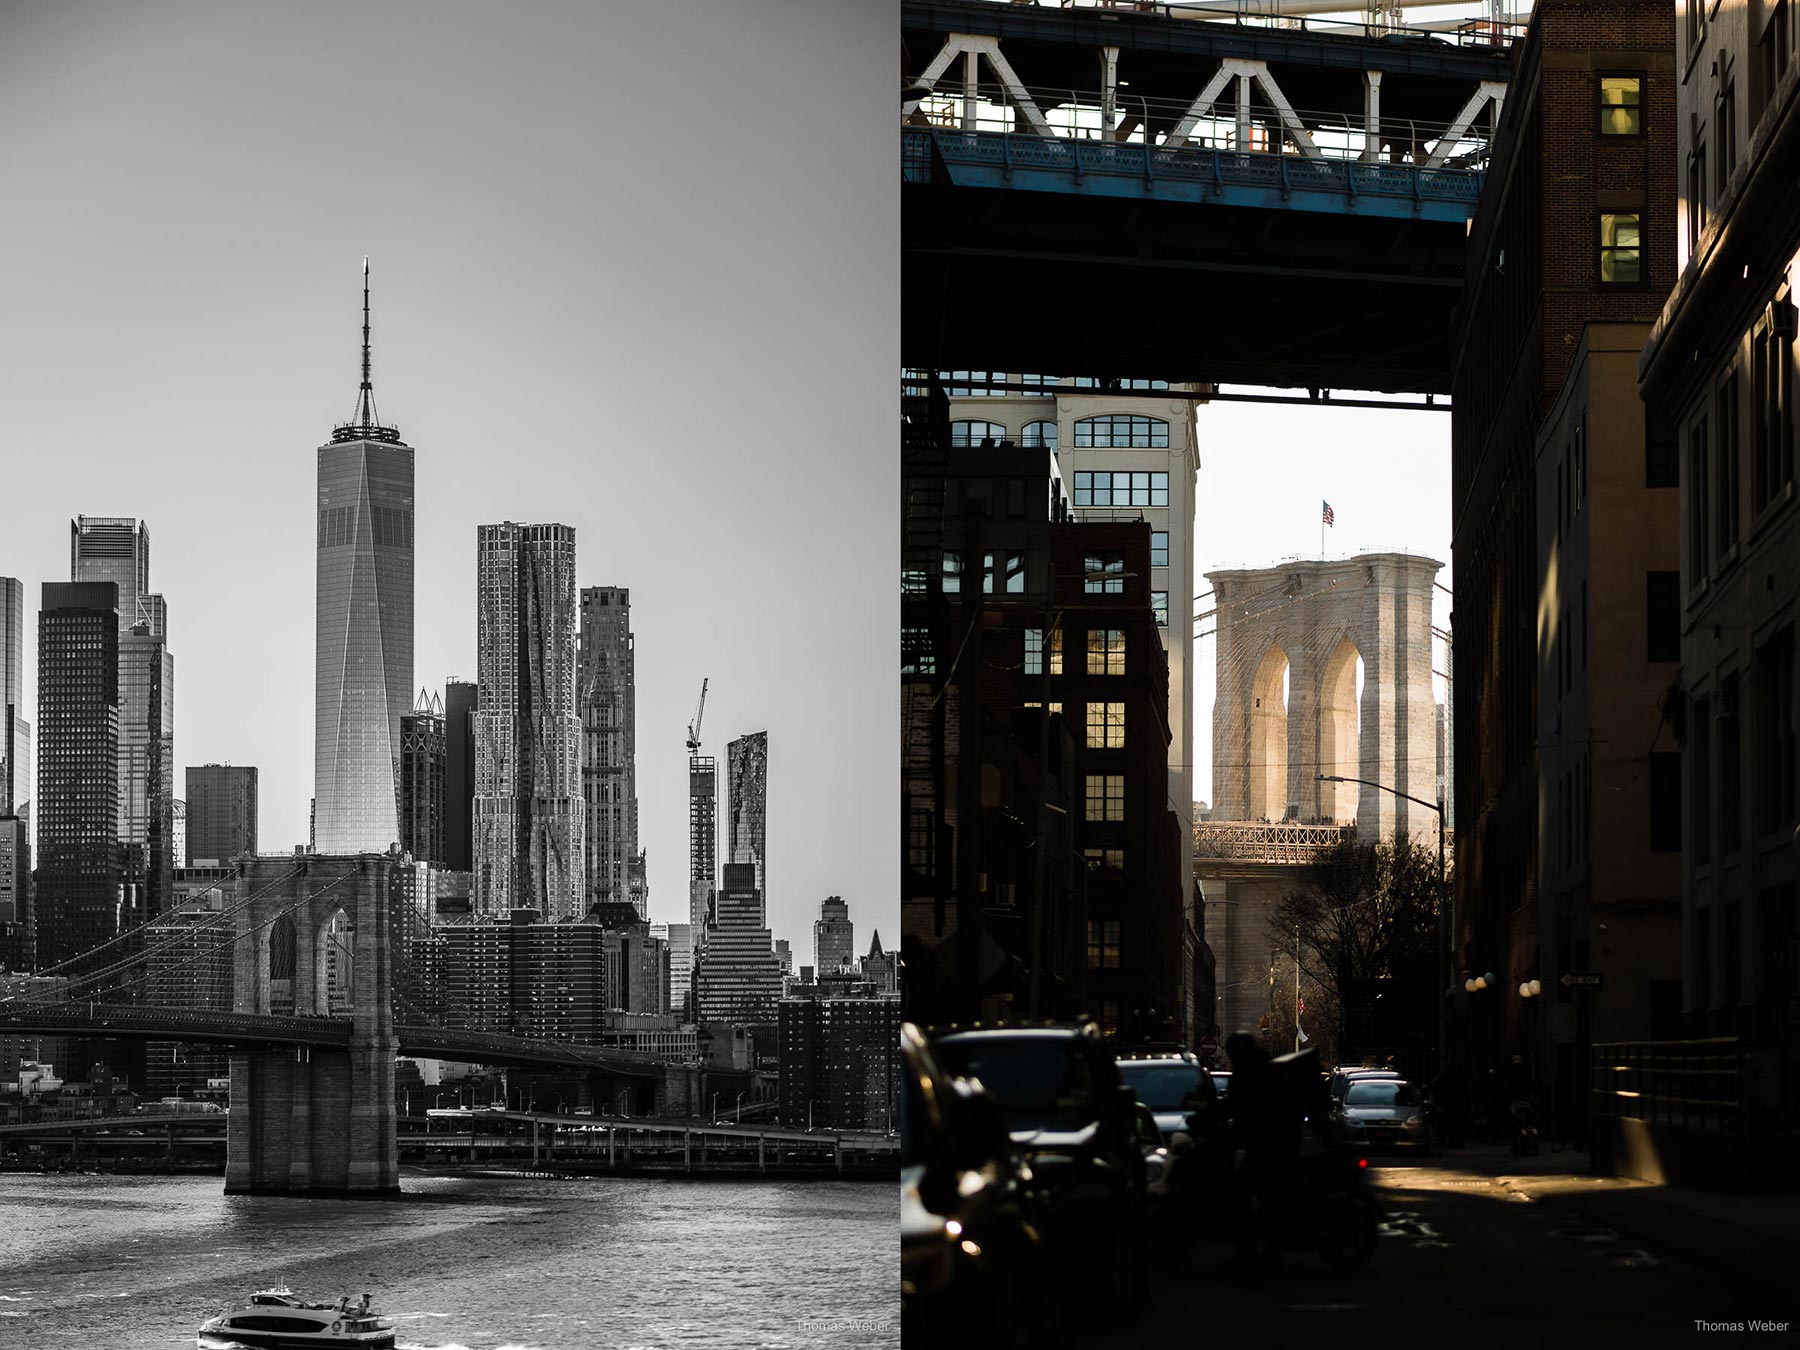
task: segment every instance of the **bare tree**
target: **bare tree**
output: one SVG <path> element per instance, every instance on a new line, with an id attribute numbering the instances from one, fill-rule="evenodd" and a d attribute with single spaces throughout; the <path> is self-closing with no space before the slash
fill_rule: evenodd
<path id="1" fill-rule="evenodd" d="M 1355 1021 L 1370 1011 L 1370 1000 L 1390 993 L 1412 1004 L 1431 986 L 1435 964 L 1440 890 L 1436 854 L 1407 840 L 1366 843 L 1345 838 L 1304 869 L 1302 884 L 1277 906 L 1276 922 L 1282 934 L 1296 934 L 1303 969 L 1323 986 L 1338 1017 L 1334 1051 L 1355 1045 Z M 1417 1008 L 1417 1026 L 1429 1025 L 1434 1010 L 1429 1004 Z"/>

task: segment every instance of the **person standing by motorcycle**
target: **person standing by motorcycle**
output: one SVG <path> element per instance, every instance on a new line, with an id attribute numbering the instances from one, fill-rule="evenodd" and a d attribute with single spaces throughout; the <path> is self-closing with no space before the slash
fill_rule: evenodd
<path id="1" fill-rule="evenodd" d="M 1227 1050 L 1232 1066 L 1231 1090 L 1223 1103 L 1243 1155 L 1238 1178 L 1249 1202 L 1249 1212 L 1238 1238 L 1238 1259 L 1279 1260 L 1279 1234 L 1274 1213 L 1276 1200 L 1290 1180 L 1303 1136 L 1302 1117 L 1293 1109 L 1286 1083 L 1268 1055 L 1250 1034 L 1238 1032 L 1227 1040 Z"/>

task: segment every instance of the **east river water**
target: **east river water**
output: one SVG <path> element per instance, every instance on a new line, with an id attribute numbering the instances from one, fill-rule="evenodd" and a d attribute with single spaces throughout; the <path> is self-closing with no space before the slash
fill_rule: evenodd
<path id="1" fill-rule="evenodd" d="M 404 1169 L 399 1200 L 319 1200 L 224 1196 L 220 1177 L 0 1176 L 0 1347 L 193 1347 L 199 1325 L 261 1288 L 285 1285 L 318 1301 L 371 1292 L 377 1309 L 396 1323 L 396 1346 L 427 1350 L 649 1350 L 693 1346 L 808 1350 L 812 1347 L 899 1347 L 898 1188 L 893 1182 L 753 1182 L 447 1175 Z"/>

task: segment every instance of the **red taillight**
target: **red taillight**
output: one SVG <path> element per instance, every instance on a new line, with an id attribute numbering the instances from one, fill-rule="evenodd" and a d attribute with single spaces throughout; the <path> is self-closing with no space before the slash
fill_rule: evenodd
<path id="1" fill-rule="evenodd" d="M 1358 1160 L 1358 1165 L 1359 1169 L 1366 1169 L 1368 1165 L 1368 1161 L 1365 1157 Z"/>

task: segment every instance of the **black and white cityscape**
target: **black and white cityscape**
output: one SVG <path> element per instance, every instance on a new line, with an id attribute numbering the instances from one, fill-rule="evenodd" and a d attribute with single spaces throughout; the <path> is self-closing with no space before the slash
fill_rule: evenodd
<path id="1" fill-rule="evenodd" d="M 691 129 L 695 93 L 771 125 L 781 116 L 780 72 L 820 66 L 847 83 L 887 61 L 888 25 L 816 4 L 658 17 L 625 6 L 248 13 L 203 2 L 0 16 L 0 115 L 24 129 L 3 157 L 24 198 L 0 347 L 0 1119 L 0 1326 L 41 1344 L 306 1344 L 567 1346 L 686 1343 L 897 1344 L 891 1285 L 898 1145 L 900 977 L 883 644 L 885 466 L 845 456 L 878 435 L 892 316 L 851 298 L 894 255 L 884 173 L 855 147 L 880 118 L 822 118 L 760 164 Z"/>

